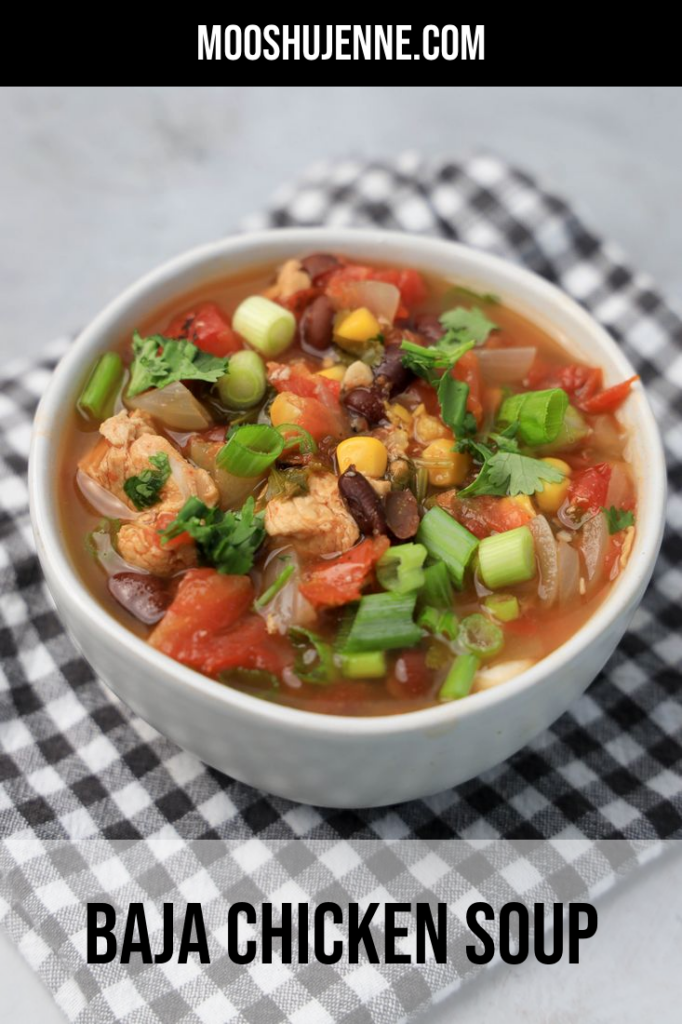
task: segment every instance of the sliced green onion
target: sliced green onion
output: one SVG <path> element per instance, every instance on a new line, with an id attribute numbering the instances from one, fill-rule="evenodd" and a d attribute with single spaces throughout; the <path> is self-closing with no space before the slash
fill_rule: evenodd
<path id="1" fill-rule="evenodd" d="M 449 574 L 444 563 L 439 562 L 424 569 L 425 581 L 421 596 L 425 604 L 440 609 L 448 609 L 452 607 L 454 594 Z"/>
<path id="2" fill-rule="evenodd" d="M 573 406 L 569 404 L 567 408 L 559 431 L 553 441 L 538 448 L 536 454 L 541 455 L 549 454 L 574 447 L 587 436 L 590 428 L 581 413 Z"/>
<path id="3" fill-rule="evenodd" d="M 389 548 L 379 561 L 376 567 L 377 578 L 382 587 L 387 590 L 394 591 L 401 594 L 420 589 L 424 585 L 425 575 L 422 567 L 427 555 L 426 548 L 420 544 L 409 543 Z"/>
<path id="4" fill-rule="evenodd" d="M 492 590 L 515 585 L 533 579 L 536 574 L 535 553 L 533 535 L 526 525 L 508 531 L 490 536 L 481 541 L 478 550 L 479 572 L 485 586 Z"/>
<path id="5" fill-rule="evenodd" d="M 217 382 L 217 387 L 220 399 L 227 408 L 239 410 L 251 408 L 259 403 L 264 397 L 267 385 L 265 367 L 262 359 L 257 353 L 249 350 L 240 350 L 230 357 L 226 373 Z"/>
<path id="6" fill-rule="evenodd" d="M 491 658 L 498 654 L 504 646 L 504 635 L 502 629 L 481 613 L 473 613 L 462 620 L 460 627 L 459 639 L 463 646 L 471 653 L 476 655 L 480 658 Z"/>
<path id="7" fill-rule="evenodd" d="M 263 296 L 253 295 L 242 301 L 235 312 L 232 323 L 233 329 L 264 356 L 271 357 L 278 355 L 288 347 L 293 340 L 296 329 L 296 319 L 290 311 Z"/>
<path id="8" fill-rule="evenodd" d="M 435 507 L 430 509 L 422 519 L 416 539 L 425 546 L 429 554 L 435 561 L 444 563 L 457 588 L 462 589 L 466 570 L 479 544 L 477 538 L 440 507 Z"/>
<path id="9" fill-rule="evenodd" d="M 449 640 L 453 640 L 457 637 L 459 630 L 459 626 L 458 619 L 452 611 L 443 610 L 430 606 L 426 606 L 421 612 L 417 621 L 419 626 L 431 633 L 435 635 L 442 635 Z"/>
<path id="10" fill-rule="evenodd" d="M 123 377 L 123 366 L 121 358 L 116 352 L 105 352 L 95 363 L 77 402 L 77 406 L 81 412 L 87 416 L 97 420 L 104 420 L 113 411 L 113 402 Z"/>
<path id="11" fill-rule="evenodd" d="M 295 424 L 287 424 L 280 424 L 276 429 L 282 436 L 285 443 L 284 450 L 288 452 L 289 450 L 297 448 L 304 454 L 313 453 L 317 451 L 317 445 L 311 434 L 303 428 Z"/>
<path id="12" fill-rule="evenodd" d="M 341 672 L 344 677 L 352 679 L 360 679 L 381 678 L 385 676 L 387 669 L 386 657 L 383 650 L 346 654 L 341 656 Z"/>
<path id="13" fill-rule="evenodd" d="M 298 651 L 294 666 L 294 672 L 301 681 L 312 683 L 330 683 L 334 678 L 335 674 L 334 656 L 332 647 L 318 635 L 307 629 L 297 626 L 290 629 L 288 634 L 291 641 Z"/>
<path id="14" fill-rule="evenodd" d="M 465 654 L 457 657 L 440 689 L 438 696 L 439 701 L 449 701 L 463 698 L 469 694 L 479 667 L 479 659 L 473 654 Z"/>
<path id="15" fill-rule="evenodd" d="M 254 603 L 254 609 L 259 610 L 267 606 L 282 589 L 295 571 L 295 566 L 289 563 L 281 572 L 274 581 Z"/>
<path id="16" fill-rule="evenodd" d="M 461 431 L 464 421 L 469 393 L 469 385 L 453 377 L 448 369 L 445 374 L 441 377 L 437 391 L 442 421 L 453 430 L 456 436 Z"/>
<path id="17" fill-rule="evenodd" d="M 216 464 L 219 469 L 223 469 L 239 477 L 255 477 L 261 475 L 281 454 L 285 446 L 285 441 L 274 427 L 258 424 L 248 424 L 237 428 L 216 456 Z"/>
<path id="18" fill-rule="evenodd" d="M 394 592 L 365 595 L 360 602 L 342 653 L 344 654 L 411 647 L 416 645 L 421 639 L 422 631 L 413 621 L 413 617 L 416 600 L 416 593 L 402 594 Z"/>
<path id="19" fill-rule="evenodd" d="M 568 407 L 568 395 L 561 389 L 555 388 L 539 391 L 527 392 L 510 396 L 504 400 L 499 412 L 499 422 L 507 424 L 518 422 L 518 438 L 527 445 L 543 445 L 554 441 L 559 433 Z"/>
<path id="20" fill-rule="evenodd" d="M 254 695 L 265 698 L 274 695 L 279 688 L 279 680 L 277 676 L 265 670 L 236 667 L 218 674 L 218 680 L 222 683 L 229 685 L 237 684 L 251 691 Z"/>
<path id="21" fill-rule="evenodd" d="M 485 598 L 484 603 L 485 608 L 497 619 L 503 622 L 507 622 L 515 620 L 519 617 L 520 611 L 518 599 L 513 595 L 494 594 Z"/>

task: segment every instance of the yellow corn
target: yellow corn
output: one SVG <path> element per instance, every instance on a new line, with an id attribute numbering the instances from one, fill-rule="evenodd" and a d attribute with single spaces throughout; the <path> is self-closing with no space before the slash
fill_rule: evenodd
<path id="1" fill-rule="evenodd" d="M 270 414 L 272 425 L 277 427 L 283 424 L 292 423 L 296 423 L 300 414 L 300 408 L 290 401 L 291 393 L 284 392 L 277 395 L 270 408 Z"/>
<path id="2" fill-rule="evenodd" d="M 518 494 L 508 499 L 528 514 L 534 518 L 537 514 L 532 501 L 528 495 L 522 494 Z"/>
<path id="3" fill-rule="evenodd" d="M 341 364 L 336 364 L 328 368 L 318 371 L 318 375 L 322 376 L 329 379 L 335 380 L 340 382 L 344 377 L 346 368 Z"/>
<path id="4" fill-rule="evenodd" d="M 386 410 L 388 419 L 393 425 L 402 427 L 411 428 L 413 417 L 409 410 L 397 402 L 388 405 Z"/>
<path id="5" fill-rule="evenodd" d="M 451 437 L 451 432 L 438 417 L 424 413 L 415 417 L 414 421 L 413 430 L 415 439 L 423 444 L 427 444 L 438 439 Z"/>
<path id="6" fill-rule="evenodd" d="M 384 444 L 377 438 L 369 436 L 357 436 L 341 441 L 336 450 L 336 455 L 339 471 L 342 473 L 351 466 L 364 475 L 374 478 L 381 478 L 386 471 L 388 460 L 388 453 Z"/>
<path id="7" fill-rule="evenodd" d="M 346 341 L 360 343 L 364 343 L 377 336 L 380 332 L 380 326 L 378 321 L 371 311 L 364 306 L 346 313 L 339 314 L 335 320 L 334 332 L 337 337 Z"/>
<path id="8" fill-rule="evenodd" d="M 560 459 L 548 457 L 540 460 L 564 474 L 564 479 L 557 483 L 544 482 L 543 490 L 535 492 L 534 498 L 541 511 L 551 515 L 556 513 L 565 500 L 570 484 L 571 467 L 564 461 Z"/>
<path id="9" fill-rule="evenodd" d="M 453 441 L 448 438 L 440 438 L 427 446 L 422 453 L 422 458 L 428 462 L 433 461 L 433 465 L 427 467 L 430 483 L 434 486 L 441 487 L 458 485 L 462 483 L 470 469 L 471 461 L 468 454 L 452 451 Z"/>

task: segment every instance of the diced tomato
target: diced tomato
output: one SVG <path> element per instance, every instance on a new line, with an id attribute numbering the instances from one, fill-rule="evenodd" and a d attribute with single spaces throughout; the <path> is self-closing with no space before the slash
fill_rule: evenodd
<path id="1" fill-rule="evenodd" d="M 579 409 L 588 414 L 600 414 L 615 411 L 622 403 L 629 394 L 632 383 L 639 379 L 636 375 L 626 380 L 579 402 Z"/>
<path id="2" fill-rule="evenodd" d="M 285 298 L 280 298 L 275 300 L 281 305 L 292 312 L 297 319 L 299 319 L 307 307 L 315 298 L 321 294 L 321 290 L 315 286 L 310 288 L 302 289 Z"/>
<path id="3" fill-rule="evenodd" d="M 379 280 L 394 284 L 400 291 L 402 301 L 408 308 L 423 303 L 427 296 L 427 289 L 421 274 L 414 269 L 406 268 L 404 269 L 391 269 L 376 271 L 371 275 L 371 279 Z"/>
<path id="4" fill-rule="evenodd" d="M 427 289 L 420 273 L 412 269 L 379 269 L 362 265 L 348 264 L 332 272 L 328 278 L 325 290 L 330 297 L 342 302 L 345 285 L 351 282 L 367 280 L 375 280 L 395 285 L 401 293 L 401 305 L 396 314 L 396 319 L 404 319 L 409 313 L 409 308 L 424 301 L 427 295 Z"/>
<path id="5" fill-rule="evenodd" d="M 346 421 L 340 406 L 334 408 L 313 397 L 302 397 L 292 392 L 284 391 L 280 395 L 287 400 L 286 409 L 286 418 L 278 420 L 280 424 L 284 422 L 297 425 L 308 431 L 317 442 L 328 436 L 340 438 L 346 433 Z"/>
<path id="6" fill-rule="evenodd" d="M 420 697 L 429 690 L 433 681 L 433 675 L 426 663 L 426 652 L 419 650 L 406 650 L 398 657 L 386 683 L 386 688 L 389 694 L 397 699 L 404 698 L 408 699 Z"/>
<path id="7" fill-rule="evenodd" d="M 254 595 L 252 582 L 247 576 L 224 575 L 211 568 L 189 569 L 180 582 L 176 596 L 165 615 L 150 637 L 151 644 L 173 657 L 188 664 L 193 664 L 201 659 L 201 643 L 208 635 L 231 627 L 250 606 Z"/>
<path id="8" fill-rule="evenodd" d="M 573 364 L 565 366 L 552 366 L 537 358 L 528 374 L 528 384 L 534 390 L 541 390 L 551 388 L 561 388 L 567 393 L 574 404 L 578 404 L 594 395 L 602 387 L 602 369 Z"/>
<path id="9" fill-rule="evenodd" d="M 585 510 L 595 510 L 605 505 L 611 473 L 611 466 L 606 463 L 602 463 L 579 471 L 572 476 L 567 498 L 570 504 Z"/>
<path id="10" fill-rule="evenodd" d="M 341 388 L 341 382 L 320 375 L 312 372 L 302 363 L 283 364 L 275 362 L 267 362 L 267 374 L 269 383 L 279 392 L 289 392 L 304 397 L 314 397 L 326 404 L 338 404 Z"/>
<path id="11" fill-rule="evenodd" d="M 223 357 L 243 348 L 243 341 L 230 325 L 229 321 L 214 302 L 206 302 L 174 318 L 165 331 L 166 336 L 172 338 L 185 338 L 191 341 L 204 351 L 217 356 Z"/>
<path id="12" fill-rule="evenodd" d="M 372 578 L 374 567 L 391 544 L 384 535 L 374 538 L 367 538 L 355 547 L 334 559 L 320 561 L 307 570 L 299 589 L 303 597 L 316 607 L 335 607 L 343 605 L 360 598 L 362 589 Z"/>
<path id="13" fill-rule="evenodd" d="M 494 532 L 501 533 L 527 524 L 533 516 L 510 498 L 484 495 L 473 498 L 464 498 L 460 499 L 455 496 L 447 503 L 446 507 L 453 517 L 481 540 Z"/>
<path id="14" fill-rule="evenodd" d="M 201 671 L 213 676 L 233 668 L 242 668 L 270 672 L 279 678 L 286 667 L 293 665 L 295 656 L 291 646 L 283 636 L 269 634 L 264 620 L 258 615 L 250 614 L 239 620 L 226 634 L 219 634 L 209 637 L 202 651 Z"/>
<path id="15" fill-rule="evenodd" d="M 186 665 L 212 676 L 230 668 L 239 667 L 264 670 L 279 675 L 284 667 L 293 662 L 293 654 L 284 637 L 270 637 L 265 622 L 258 616 L 248 612 L 254 597 L 253 585 L 248 577 L 218 574 L 214 569 L 193 569 L 188 571 L 179 584 L 176 596 L 163 618 L 151 634 L 150 643 L 164 653 Z"/>
<path id="16" fill-rule="evenodd" d="M 479 425 L 482 419 L 483 407 L 481 399 L 482 395 L 482 385 L 480 367 L 478 358 L 473 351 L 469 351 L 459 359 L 452 372 L 453 376 L 458 380 L 469 385 L 469 393 L 467 401 L 467 410 L 472 413 Z"/>

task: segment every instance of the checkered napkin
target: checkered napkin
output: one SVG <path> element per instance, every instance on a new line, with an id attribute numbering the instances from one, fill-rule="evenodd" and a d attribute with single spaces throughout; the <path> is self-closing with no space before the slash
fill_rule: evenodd
<path id="1" fill-rule="evenodd" d="M 99 683 L 66 636 L 47 593 L 32 545 L 25 478 L 32 415 L 56 360 L 69 342 L 59 342 L 29 367 L 16 366 L 0 383 L 0 834 L 4 839 L 5 890 L 0 909 L 12 934 L 55 992 L 74 986 L 60 1003 L 75 1022 L 185 1020 L 220 1024 L 224 1020 L 394 1021 L 428 1001 L 452 981 L 440 973 L 422 974 L 418 996 L 400 997 L 388 967 L 378 988 L 357 986 L 350 1003 L 329 992 L 350 991 L 338 970 L 308 1019 L 304 994 L 279 1002 L 263 981 L 234 999 L 238 978 L 230 990 L 234 1013 L 199 1016 L 190 997 L 183 1015 L 152 1012 L 153 990 L 145 995 L 148 1017 L 135 1000 L 109 1011 L 101 993 L 106 984 L 84 965 L 81 944 L 71 941 L 84 925 L 65 902 L 35 899 L 41 887 L 65 884 L 66 860 L 51 856 L 44 840 L 100 838 L 90 849 L 101 850 L 101 840 L 172 839 L 175 857 L 194 839 L 229 839 L 254 852 L 299 838 L 307 850 L 353 842 L 361 863 L 363 846 L 356 840 L 532 839 L 590 839 L 656 840 L 682 836 L 682 705 L 679 692 L 682 639 L 678 632 L 682 539 L 682 323 L 646 277 L 630 269 L 617 249 L 594 236 L 564 201 L 541 190 L 530 177 L 487 155 L 463 163 L 427 162 L 408 154 L 392 163 L 318 165 L 297 186 L 281 190 L 266 213 L 249 219 L 246 228 L 297 225 L 369 225 L 443 236 L 513 259 L 553 281 L 587 307 L 623 347 L 645 385 L 666 444 L 670 477 L 667 530 L 655 577 L 626 637 L 600 677 L 554 726 L 505 763 L 478 778 L 437 796 L 387 809 L 343 811 L 304 807 L 255 791 L 208 768 L 170 743 L 133 714 Z M 615 862 L 605 859 L 598 872 L 574 867 L 580 892 L 590 897 L 618 874 Z M 89 871 L 87 845 L 80 845 L 77 893 L 107 892 L 106 871 Z M 253 1008 L 266 989 L 280 1010 L 254 1016 Z M 317 898 L 319 886 L 306 888 L 297 878 L 298 898 Z M 248 857 L 233 859 L 233 869 L 247 874 Z M 265 874 L 258 890 L 265 899 L 273 889 Z M 180 887 L 188 866 L 170 879 Z M 280 859 L 276 887 L 284 887 Z M 129 864 L 128 885 L 138 882 Z M 544 870 L 534 867 L 540 885 Z"/>

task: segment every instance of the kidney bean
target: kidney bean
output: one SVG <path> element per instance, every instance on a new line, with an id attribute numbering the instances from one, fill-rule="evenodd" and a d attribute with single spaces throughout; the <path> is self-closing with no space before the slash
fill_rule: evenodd
<path id="1" fill-rule="evenodd" d="M 347 506 L 350 513 L 355 520 L 362 533 L 368 536 L 387 533 L 386 519 L 381 501 L 369 482 L 362 474 L 349 467 L 339 478 L 339 490 Z"/>
<path id="2" fill-rule="evenodd" d="M 386 417 L 382 392 L 375 386 L 370 388 L 360 387 L 353 389 L 344 396 L 343 400 L 347 408 L 357 414 L 366 418 L 368 422 L 374 424 L 382 422 Z"/>
<path id="3" fill-rule="evenodd" d="M 414 330 L 423 337 L 430 343 L 436 343 L 445 334 L 445 330 L 440 323 L 438 315 L 425 313 L 417 315 L 414 319 Z"/>
<path id="4" fill-rule="evenodd" d="M 335 311 L 331 302 L 327 296 L 321 295 L 316 298 L 306 307 L 300 322 L 300 334 L 302 343 L 314 349 L 321 350 L 328 348 L 332 340 L 333 323 Z"/>
<path id="5" fill-rule="evenodd" d="M 171 601 L 171 594 L 166 581 L 151 575 L 126 571 L 114 575 L 109 578 L 108 587 L 111 594 L 128 612 L 147 625 L 152 625 L 162 618 Z"/>
<path id="6" fill-rule="evenodd" d="M 310 277 L 314 285 L 323 276 L 340 265 L 338 259 L 333 255 L 326 253 L 316 253 L 308 256 L 301 260 L 301 264 L 303 268 Z"/>
<path id="7" fill-rule="evenodd" d="M 383 389 L 390 398 L 404 391 L 414 377 L 413 373 L 402 365 L 402 353 L 399 345 L 386 346 L 384 358 L 375 371 L 377 385 Z"/>
<path id="8" fill-rule="evenodd" d="M 388 529 L 399 540 L 407 540 L 416 534 L 420 523 L 420 519 L 417 501 L 410 490 L 390 491 L 385 500 L 385 512 Z"/>

